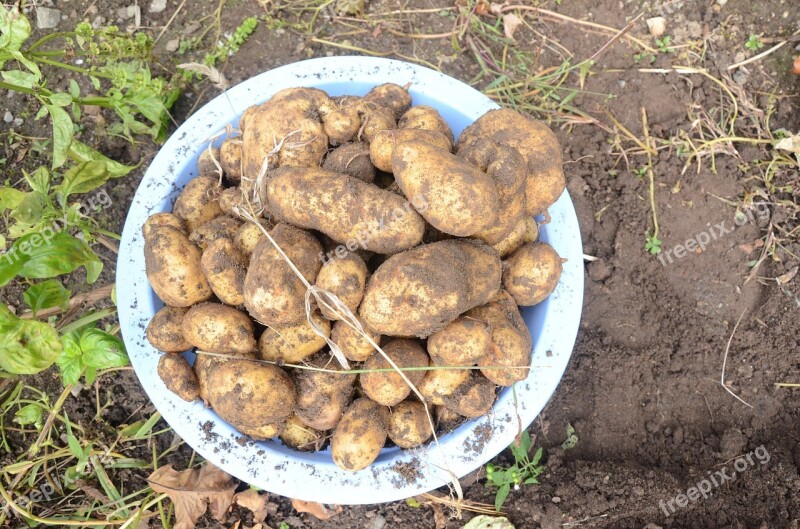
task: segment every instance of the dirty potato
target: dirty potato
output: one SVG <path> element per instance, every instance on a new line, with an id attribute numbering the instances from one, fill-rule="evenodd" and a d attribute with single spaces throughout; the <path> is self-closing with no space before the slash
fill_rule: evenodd
<path id="1" fill-rule="evenodd" d="M 398 121 L 398 128 L 403 129 L 416 129 L 440 132 L 446 136 L 452 145 L 455 136 L 447 123 L 436 109 L 426 105 L 417 105 L 407 110 Z"/>
<path id="2" fill-rule="evenodd" d="M 194 371 L 183 356 L 179 354 L 164 354 L 159 360 L 157 371 L 159 376 L 169 390 L 177 395 L 182 399 L 189 402 L 194 401 L 200 397 L 198 381 Z"/>
<path id="3" fill-rule="evenodd" d="M 525 306 L 534 305 L 541 302 L 551 294 L 556 287 L 560 278 L 564 261 L 549 244 L 541 242 L 534 242 L 526 244 L 513 253 L 508 259 L 503 274 L 503 285 L 518 305 Z"/>
<path id="4" fill-rule="evenodd" d="M 252 254 L 256 247 L 263 240 L 267 240 L 263 230 L 269 231 L 276 226 L 270 221 L 261 218 L 260 226 L 248 221 L 241 225 L 237 231 L 234 238 L 234 243 L 241 252 L 248 257 Z"/>
<path id="5" fill-rule="evenodd" d="M 386 406 L 392 406 L 402 401 L 411 393 L 412 388 L 399 372 L 394 371 L 367 372 L 360 375 L 360 383 L 366 395 L 376 402 Z M 395 339 L 382 346 L 384 353 L 400 368 L 429 367 L 429 358 L 424 349 L 416 341 L 405 339 Z M 363 365 L 364 370 L 390 369 L 394 369 L 382 354 L 376 353 L 368 358 Z M 410 383 L 415 386 L 419 385 L 425 375 L 425 371 L 404 371 L 403 373 Z"/>
<path id="6" fill-rule="evenodd" d="M 341 174 L 345 174 L 371 184 L 375 180 L 376 172 L 375 167 L 370 159 L 370 145 L 365 142 L 352 142 L 340 146 L 328 153 L 322 168 L 327 171 Z"/>
<path id="7" fill-rule="evenodd" d="M 331 453 L 334 463 L 341 468 L 348 471 L 356 471 L 364 469 L 374 462 L 386 442 L 389 413 L 388 409 L 367 398 L 363 397 L 354 401 L 346 410 L 341 420 L 334 431 L 331 442 Z"/>
<path id="8" fill-rule="evenodd" d="M 338 345 L 340 349 L 347 359 L 356 362 L 362 362 L 368 359 L 376 350 L 369 341 L 360 333 L 343 321 L 336 321 L 333 326 L 331 334 L 331 340 Z M 361 322 L 364 331 L 376 344 L 380 345 L 382 337 Z"/>
<path id="9" fill-rule="evenodd" d="M 146 274 L 151 285 L 156 294 L 165 304 L 175 307 L 187 307 L 209 299 L 213 294 L 201 267 L 201 250 L 189 240 L 185 233 L 174 227 L 166 225 L 148 228 L 146 224 L 144 231 L 149 234 L 145 239 L 144 249 Z"/>
<path id="10" fill-rule="evenodd" d="M 172 212 L 185 222 L 189 233 L 197 228 L 223 214 L 219 202 L 219 198 L 222 188 L 219 183 L 219 179 L 212 176 L 199 176 L 189 181 L 179 195 Z"/>
<path id="11" fill-rule="evenodd" d="M 197 175 L 207 175 L 220 177 L 218 164 L 220 159 L 220 149 L 212 147 L 203 149 L 198 158 L 197 165 Z"/>
<path id="12" fill-rule="evenodd" d="M 484 356 L 488 353 L 491 342 L 491 335 L 490 328 L 487 323 L 462 316 L 441 330 L 433 334 L 428 338 L 427 347 L 432 360 L 439 366 L 473 366 Z"/>
<path id="13" fill-rule="evenodd" d="M 447 139 L 447 136 L 438 131 L 415 129 L 396 129 L 382 131 L 377 134 L 369 146 L 369 154 L 371 162 L 377 169 L 387 172 L 392 172 L 392 155 L 397 145 L 404 142 L 413 141 L 417 141 L 426 143 L 449 153 L 453 148 L 452 139 Z"/>
<path id="14" fill-rule="evenodd" d="M 521 219 L 512 231 L 500 242 L 492 246 L 498 253 L 502 259 L 503 258 L 509 255 L 524 244 L 524 239 L 527 233 L 528 225 L 525 219 Z"/>
<path id="15" fill-rule="evenodd" d="M 193 347 L 182 335 L 182 320 L 189 309 L 183 308 L 165 306 L 156 313 L 148 325 L 146 331 L 146 336 L 151 345 L 160 351 L 168 353 L 177 353 L 187 351 Z"/>
<path id="16" fill-rule="evenodd" d="M 298 396 L 295 412 L 302 423 L 317 430 L 323 431 L 332 429 L 338 424 L 353 395 L 355 388 L 356 375 L 348 374 L 340 374 L 332 371 L 341 371 L 342 367 L 330 355 L 323 352 L 310 359 L 307 363 L 310 367 L 324 369 L 325 371 L 301 369 L 294 372 Z"/>
<path id="17" fill-rule="evenodd" d="M 438 369 L 427 371 L 418 388 L 426 401 L 435 405 L 443 405 L 445 397 L 451 395 L 458 387 L 469 379 L 470 375 L 470 370 L 466 369 Z"/>
<path id="18" fill-rule="evenodd" d="M 256 347 L 253 324 L 250 318 L 244 313 L 232 307 L 216 303 L 207 302 L 193 306 L 186 314 L 182 322 L 182 332 L 187 341 L 200 350 L 213 353 L 241 355 L 252 353 Z"/>
<path id="19" fill-rule="evenodd" d="M 469 418 L 476 418 L 487 414 L 491 408 L 496 398 L 496 390 L 494 384 L 479 374 L 473 374 L 466 382 L 461 385 L 450 395 L 444 398 L 444 405 L 448 408 L 462 416 Z"/>
<path id="20" fill-rule="evenodd" d="M 238 184 L 241 180 L 242 176 L 243 154 L 243 142 L 241 138 L 230 138 L 223 142 L 220 148 L 219 157 L 219 161 L 225 176 L 228 181 L 233 184 Z"/>
<path id="21" fill-rule="evenodd" d="M 258 340 L 258 355 L 261 359 L 292 364 L 297 364 L 322 349 L 327 345 L 325 338 L 316 333 L 309 320 L 305 319 L 299 323 L 283 326 L 267 327 Z M 323 317 L 317 310 L 312 315 L 312 320 L 320 331 L 326 336 L 330 336 L 331 330 L 331 322 Z"/>
<path id="22" fill-rule="evenodd" d="M 391 409 L 388 425 L 388 436 L 397 446 L 407 449 L 419 446 L 425 442 L 432 436 L 431 421 L 423 404 L 417 401 L 405 400 Z"/>
<path id="23" fill-rule="evenodd" d="M 207 245 L 212 241 L 219 239 L 233 239 L 235 236 L 241 224 L 240 220 L 232 216 L 226 215 L 222 215 L 204 224 L 196 229 L 189 235 L 189 239 L 202 249 L 205 250 Z"/>
<path id="24" fill-rule="evenodd" d="M 400 118 L 411 106 L 412 102 L 412 98 L 407 89 L 396 84 L 390 83 L 386 83 L 374 87 L 364 96 L 364 100 L 371 102 L 391 110 L 396 118 Z"/>
<path id="25" fill-rule="evenodd" d="M 286 445 L 294 449 L 302 451 L 315 451 L 320 450 L 325 438 L 324 433 L 307 426 L 295 415 L 291 415 L 286 421 L 283 431 L 279 436 L 281 441 Z"/>
<path id="26" fill-rule="evenodd" d="M 352 313 L 356 312 L 363 297 L 365 287 L 369 272 L 365 262 L 356 254 L 351 253 L 343 258 L 334 257 L 324 263 L 317 277 L 316 286 L 335 295 Z M 325 305 L 321 303 L 320 308 L 325 317 L 332 320 L 340 319 L 339 315 Z M 323 301 L 328 302 L 327 298 L 323 297 Z M 330 303 L 331 307 L 335 308 L 334 304 Z"/>

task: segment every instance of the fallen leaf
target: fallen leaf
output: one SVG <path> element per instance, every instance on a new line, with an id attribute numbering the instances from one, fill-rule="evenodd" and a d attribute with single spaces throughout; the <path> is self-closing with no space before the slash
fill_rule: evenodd
<path id="1" fill-rule="evenodd" d="M 375 38 L 376 38 L 381 35 L 382 31 L 382 26 L 380 25 L 376 25 L 376 26 L 372 33 L 372 37 Z"/>
<path id="2" fill-rule="evenodd" d="M 799 267 L 795 266 L 787 272 L 777 277 L 778 284 L 783 285 L 789 283 L 798 273 Z"/>
<path id="3" fill-rule="evenodd" d="M 517 16 L 512 13 L 508 13 L 503 15 L 502 20 L 503 18 L 504 33 L 505 37 L 509 39 L 514 39 L 514 34 L 519 26 L 522 24 L 522 20 Z"/>
<path id="4" fill-rule="evenodd" d="M 176 471 L 169 465 L 158 469 L 148 477 L 148 483 L 155 492 L 164 493 L 171 499 L 175 506 L 175 520 L 174 529 L 193 529 L 198 519 L 209 509 L 213 517 L 218 520 L 222 520 L 225 514 L 233 503 L 236 486 L 231 476 L 209 463 L 205 463 L 198 468 Z"/>
<path id="5" fill-rule="evenodd" d="M 303 500 L 292 499 L 292 507 L 299 513 L 307 513 L 321 520 L 327 520 L 342 512 L 342 507 L 337 505 L 332 505 L 330 509 L 320 503 L 303 501 Z"/>
<path id="6" fill-rule="evenodd" d="M 489 9 L 492 14 L 496 15 L 500 15 L 504 6 L 503 4 L 493 3 L 491 3 Z"/>
<path id="7" fill-rule="evenodd" d="M 484 515 L 480 515 L 470 520 L 462 529 L 515 529 L 515 528 L 506 517 L 492 517 Z"/>
<path id="8" fill-rule="evenodd" d="M 776 149 L 784 150 L 794 154 L 798 161 L 798 165 L 800 165 L 800 134 L 795 134 L 782 139 L 775 144 Z"/>
<path id="9" fill-rule="evenodd" d="M 253 513 L 255 522 L 264 522 L 268 513 L 267 505 L 269 498 L 268 494 L 261 494 L 257 491 L 253 489 L 248 489 L 248 490 L 235 494 L 234 501 L 238 505 L 247 509 Z"/>
<path id="10" fill-rule="evenodd" d="M 488 14 L 490 10 L 490 6 L 486 0 L 478 0 L 478 1 L 475 7 L 475 13 L 480 16 L 484 16 Z"/>
<path id="11" fill-rule="evenodd" d="M 791 72 L 796 75 L 800 75 L 800 56 L 796 58 L 795 58 L 793 62 L 793 66 Z"/>
<path id="12" fill-rule="evenodd" d="M 435 502 L 430 504 L 431 508 L 433 509 L 434 515 L 435 529 L 445 529 L 447 525 L 447 517 L 445 514 L 441 504 Z"/>
<path id="13" fill-rule="evenodd" d="M 220 71 L 213 67 L 204 64 L 196 63 L 184 63 L 177 66 L 178 68 L 197 73 L 209 79 L 214 85 L 217 88 L 224 91 L 229 87 L 228 81 Z"/>

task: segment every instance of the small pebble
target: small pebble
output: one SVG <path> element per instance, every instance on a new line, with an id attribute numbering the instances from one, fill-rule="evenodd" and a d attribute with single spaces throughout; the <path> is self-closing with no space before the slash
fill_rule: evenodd
<path id="1" fill-rule="evenodd" d="M 666 18 L 658 16 L 660 17 L 653 17 L 646 20 L 649 31 L 652 36 L 657 38 L 662 36 L 666 31 Z"/>
<path id="2" fill-rule="evenodd" d="M 57 9 L 44 7 L 36 7 L 36 15 L 37 27 L 40 29 L 52 29 L 56 27 L 61 20 L 61 11 Z"/>
<path id="3" fill-rule="evenodd" d="M 166 0 L 152 0 L 149 6 L 148 11 L 151 13 L 158 13 L 162 12 L 166 9 L 167 5 Z"/>
<path id="4" fill-rule="evenodd" d="M 555 496 L 551 498 L 552 503 L 557 504 L 561 502 L 561 498 L 559 496 Z"/>
<path id="5" fill-rule="evenodd" d="M 5 123 L 9 123 L 13 122 L 14 118 L 10 111 L 6 111 L 3 118 Z"/>
<path id="6" fill-rule="evenodd" d="M 165 47 L 166 51 L 171 53 L 175 52 L 179 49 L 180 45 L 180 39 L 175 38 L 171 40 L 166 43 Z"/>
<path id="7" fill-rule="evenodd" d="M 727 4 L 728 0 L 716 0 L 716 3 L 721 6 L 725 6 Z"/>
<path id="8" fill-rule="evenodd" d="M 17 127 L 21 126 L 24 122 L 23 118 L 18 118 L 20 117 L 13 119 L 13 125 Z"/>

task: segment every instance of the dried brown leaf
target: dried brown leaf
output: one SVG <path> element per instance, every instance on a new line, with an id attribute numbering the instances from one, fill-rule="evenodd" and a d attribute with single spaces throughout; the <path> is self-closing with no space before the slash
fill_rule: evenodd
<path id="1" fill-rule="evenodd" d="M 503 19 L 504 34 L 506 38 L 514 40 L 514 34 L 519 26 L 522 24 L 522 21 L 519 17 L 512 13 L 508 13 L 503 15 L 502 19 Z"/>
<path id="2" fill-rule="evenodd" d="M 234 500 L 238 505 L 251 511 L 253 514 L 255 522 L 264 522 L 267 516 L 268 512 L 267 506 L 269 498 L 268 494 L 262 494 L 252 488 L 235 495 Z"/>
<path id="3" fill-rule="evenodd" d="M 300 500 L 292 499 L 292 507 L 299 513 L 307 513 L 321 520 L 327 520 L 342 512 L 342 507 L 337 505 L 331 505 L 329 509 L 324 505 L 319 503 Z"/>
<path id="4" fill-rule="evenodd" d="M 778 284 L 783 285 L 789 283 L 798 273 L 799 267 L 795 266 L 787 272 L 777 277 Z"/>
<path id="5" fill-rule="evenodd" d="M 158 469 L 148 477 L 148 482 L 154 491 L 160 493 L 165 493 L 174 502 L 176 521 L 173 529 L 193 529 L 198 519 L 209 509 L 213 517 L 218 520 L 222 520 L 225 514 L 233 503 L 236 486 L 231 476 L 209 463 L 205 463 L 198 468 L 176 471 L 169 465 Z"/>

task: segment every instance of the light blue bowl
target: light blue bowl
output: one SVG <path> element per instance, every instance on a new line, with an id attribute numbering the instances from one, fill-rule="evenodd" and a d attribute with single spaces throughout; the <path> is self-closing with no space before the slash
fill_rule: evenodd
<path id="1" fill-rule="evenodd" d="M 205 458 L 236 477 L 268 491 L 296 499 L 337 504 L 371 504 L 407 498 L 451 483 L 451 473 L 460 477 L 481 466 L 509 445 L 521 429 L 528 427 L 545 406 L 559 382 L 568 363 L 579 327 L 583 290 L 582 246 L 578 224 L 571 200 L 566 191 L 549 211 L 553 221 L 540 227 L 540 239 L 551 244 L 566 261 L 559 285 L 547 300 L 522 312 L 534 340 L 533 367 L 527 379 L 501 392 L 489 416 L 469 421 L 441 438 L 439 443 L 412 450 L 385 448 L 371 468 L 353 474 L 334 466 L 329 451 L 310 453 L 293 451 L 276 441 L 240 443 L 243 436 L 199 402 L 187 403 L 168 391 L 157 375 L 158 352 L 145 339 L 145 327 L 162 304 L 149 285 L 145 273 L 141 227 L 150 214 L 171 210 L 181 188 L 197 174 L 196 160 L 208 141 L 230 123 L 235 125 L 245 108 L 263 102 L 283 88 L 304 86 L 321 88 L 332 95 L 362 95 L 375 85 L 390 82 L 410 86 L 414 105 L 427 104 L 439 110 L 457 137 L 466 126 L 497 105 L 474 89 L 454 79 L 424 67 L 392 60 L 366 57 L 335 57 L 307 60 L 262 73 L 234 87 L 205 105 L 172 135 L 150 165 L 136 193 L 123 232 L 117 271 L 117 296 L 123 336 L 134 369 L 150 399 L 176 433 Z"/>

